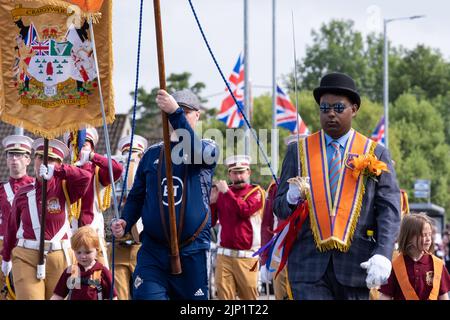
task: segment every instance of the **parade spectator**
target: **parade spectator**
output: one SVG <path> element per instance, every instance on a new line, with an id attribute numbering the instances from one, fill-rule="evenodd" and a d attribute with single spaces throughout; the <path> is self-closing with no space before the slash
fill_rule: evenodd
<path id="1" fill-rule="evenodd" d="M 290 144 L 283 162 L 279 188 L 276 196 L 274 208 L 276 215 L 282 219 L 287 219 L 307 195 L 309 213 L 296 239 L 288 258 L 288 275 L 294 299 L 308 300 L 325 299 L 369 299 L 369 288 L 375 287 L 386 281 L 390 274 L 392 253 L 399 227 L 400 215 L 400 192 L 388 150 L 384 147 L 364 136 L 352 128 L 352 119 L 357 116 L 361 101 L 354 80 L 346 74 L 338 73 L 329 73 L 321 79 L 320 86 L 314 89 L 313 94 L 316 101 L 319 106 L 321 130 L 296 143 Z M 306 193 L 293 183 L 288 183 L 287 180 L 298 176 L 310 178 L 311 192 Z M 371 157 L 375 174 L 369 172 L 368 162 L 364 161 L 364 157 Z"/>
<path id="2" fill-rule="evenodd" d="M 450 276 L 444 265 L 444 261 L 433 255 L 434 242 L 432 232 L 433 225 L 432 222 L 425 213 L 414 213 L 404 217 L 401 224 L 399 238 L 399 250 L 400 254 L 393 260 L 393 269 L 387 283 L 381 286 L 380 291 L 380 300 L 388 300 L 392 299 L 397 300 L 449 300 L 448 293 L 450 290 Z"/>

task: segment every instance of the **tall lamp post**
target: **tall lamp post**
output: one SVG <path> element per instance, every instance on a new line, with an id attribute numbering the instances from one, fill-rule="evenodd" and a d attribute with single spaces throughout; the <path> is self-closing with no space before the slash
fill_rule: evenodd
<path id="1" fill-rule="evenodd" d="M 414 15 L 414 16 L 395 18 L 388 19 L 384 19 L 384 79 L 383 86 L 384 92 L 383 96 L 384 106 L 384 118 L 385 122 L 384 127 L 385 143 L 385 147 L 389 149 L 389 137 L 388 133 L 389 121 L 388 111 L 389 95 L 389 87 L 388 64 L 388 53 L 389 47 L 388 49 L 387 28 L 387 24 L 394 21 L 405 20 L 410 20 L 419 19 L 425 17 L 425 15 Z"/>

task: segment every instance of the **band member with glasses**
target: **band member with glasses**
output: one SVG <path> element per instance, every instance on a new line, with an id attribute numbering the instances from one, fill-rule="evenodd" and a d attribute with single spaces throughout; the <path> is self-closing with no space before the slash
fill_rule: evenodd
<path id="1" fill-rule="evenodd" d="M 6 160 L 9 171 L 9 177 L 8 182 L 0 184 L 0 253 L 3 249 L 3 239 L 6 231 L 7 221 L 9 217 L 14 197 L 20 187 L 34 182 L 34 178 L 27 175 L 27 168 L 31 161 L 30 157 L 31 153 L 33 140 L 27 136 L 21 135 L 11 135 L 4 138 L 2 142 L 6 156 Z M 5 280 L 3 272 L 0 275 L 0 289 L 5 288 Z M 0 301 L 5 297 L 2 293 L 0 296 Z M 5 273 L 9 267 L 5 267 Z M 0 257 L 0 263 L 2 260 L 1 255 Z"/>
<path id="2" fill-rule="evenodd" d="M 357 115 L 361 101 L 353 79 L 344 73 L 329 73 L 321 79 L 320 86 L 314 89 L 313 94 L 319 106 L 321 130 L 296 143 L 290 144 L 283 162 L 279 188 L 275 199 L 274 210 L 278 218 L 287 219 L 302 201 L 307 201 L 308 214 L 289 254 L 288 263 L 289 277 L 294 299 L 308 300 L 337 299 L 369 299 L 369 288 L 375 287 L 386 282 L 391 272 L 391 261 L 394 244 L 399 230 L 400 214 L 400 192 L 395 173 L 388 150 L 352 128 L 352 119 Z M 301 191 L 296 184 L 287 182 L 288 179 L 296 176 L 309 177 L 310 191 Z"/>

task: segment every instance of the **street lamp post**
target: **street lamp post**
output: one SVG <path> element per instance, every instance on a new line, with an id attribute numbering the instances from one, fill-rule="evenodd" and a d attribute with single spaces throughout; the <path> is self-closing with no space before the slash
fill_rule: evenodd
<path id="1" fill-rule="evenodd" d="M 388 110 L 389 98 L 389 81 L 388 70 L 389 66 L 388 61 L 388 53 L 389 47 L 388 49 L 387 28 L 387 24 L 394 21 L 405 20 L 412 20 L 422 18 L 426 15 L 414 15 L 416 16 L 402 17 L 398 18 L 384 19 L 384 61 L 384 72 L 383 91 L 384 113 L 384 118 L 385 124 L 384 122 L 385 148 L 389 148 L 389 136 L 388 132 L 389 124 L 389 114 Z"/>

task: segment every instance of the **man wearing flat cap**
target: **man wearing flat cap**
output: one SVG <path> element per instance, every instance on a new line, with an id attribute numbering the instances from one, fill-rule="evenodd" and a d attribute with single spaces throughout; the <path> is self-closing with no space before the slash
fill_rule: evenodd
<path id="1" fill-rule="evenodd" d="M 9 172 L 9 177 L 8 182 L 0 184 L 0 253 L 3 249 L 3 239 L 7 230 L 6 225 L 9 217 L 14 196 L 20 187 L 34 182 L 34 178 L 27 175 L 27 168 L 31 161 L 30 157 L 31 153 L 33 140 L 27 136 L 21 135 L 11 135 L 6 137 L 2 141 L 3 147 L 6 154 L 6 161 Z M 0 273 L 0 289 L 3 289 L 5 284 L 3 273 Z M 4 295 L 0 295 L 0 300 L 4 298 Z M 0 262 L 2 261 L 0 256 Z"/>
<path id="2" fill-rule="evenodd" d="M 264 200 L 264 190 L 258 185 L 250 184 L 250 157 L 245 155 L 236 155 L 225 159 L 225 164 L 228 168 L 229 178 L 232 183 L 229 187 L 225 180 L 219 180 L 211 193 L 211 206 L 213 227 L 219 220 L 220 226 L 220 239 L 218 245 L 215 275 L 215 284 L 217 288 L 217 295 L 220 300 L 233 300 L 237 298 L 245 300 L 255 300 L 258 296 L 258 258 L 252 256 L 259 248 L 261 244 L 261 225 Z"/>
<path id="3" fill-rule="evenodd" d="M 209 202 L 212 180 L 218 154 L 218 149 L 213 140 L 200 139 L 194 131 L 200 115 L 200 101 L 191 90 L 176 91 L 171 95 L 164 90 L 159 90 L 156 99 L 158 107 L 168 115 L 168 119 L 173 130 L 170 145 L 172 161 L 173 190 L 176 218 L 176 224 L 182 273 L 178 275 L 171 274 L 167 184 L 163 142 L 150 146 L 139 163 L 134 182 L 123 211 L 121 219 L 113 221 L 111 228 L 114 236 L 119 237 L 130 231 L 133 225 L 141 218 L 144 226 L 141 234 L 142 245 L 138 253 L 137 264 L 133 276 L 133 299 L 165 300 L 170 299 L 201 300 L 208 299 L 208 278 L 206 254 L 210 246 L 210 232 L 211 220 Z"/>
<path id="4" fill-rule="evenodd" d="M 289 278 L 294 298 L 302 300 L 343 299 L 369 299 L 369 288 L 375 287 L 387 281 L 391 271 L 391 258 L 396 237 L 399 229 L 400 213 L 400 192 L 395 173 L 388 150 L 352 128 L 352 120 L 356 115 L 362 103 L 353 79 L 344 73 L 329 73 L 321 79 L 320 86 L 314 89 L 313 94 L 319 107 L 321 130 L 296 143 L 290 144 L 283 162 L 279 188 L 276 196 L 274 209 L 277 217 L 287 219 L 302 201 L 307 201 L 308 215 L 289 254 L 288 262 Z M 310 178 L 310 190 L 300 190 L 296 183 L 287 183 L 287 179 L 298 176 Z M 300 159 L 300 167 L 297 160 L 298 155 Z"/>
<path id="5" fill-rule="evenodd" d="M 14 282 L 15 293 L 18 300 L 49 300 L 62 273 L 72 262 L 72 253 L 70 247 L 70 239 L 71 231 L 68 217 L 70 204 L 75 202 L 83 196 L 87 189 L 90 179 L 89 171 L 62 163 L 70 151 L 63 142 L 55 139 L 49 140 L 48 147 L 48 166 L 43 165 L 44 139 L 40 138 L 33 142 L 32 147 L 35 151 L 34 168 L 36 179 L 35 183 L 23 186 L 16 192 L 7 226 L 7 232 L 4 239 L 2 270 L 6 276 L 12 270 Z M 44 264 L 38 264 L 39 258 L 42 200 L 42 181 L 47 179 L 46 210 L 45 221 Z"/>

